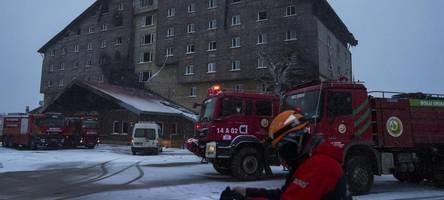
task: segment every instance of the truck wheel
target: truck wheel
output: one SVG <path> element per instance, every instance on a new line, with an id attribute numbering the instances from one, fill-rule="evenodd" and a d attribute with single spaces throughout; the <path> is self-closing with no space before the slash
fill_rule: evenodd
<path id="1" fill-rule="evenodd" d="M 213 166 L 214 169 L 219 173 L 223 175 L 231 175 L 231 170 L 229 161 L 225 161 L 215 160 L 216 161 L 212 162 Z"/>
<path id="2" fill-rule="evenodd" d="M 244 148 L 240 150 L 233 156 L 231 167 L 232 175 L 242 180 L 253 180 L 257 179 L 261 176 L 263 169 L 263 163 L 261 157 L 259 153 L 256 149 L 252 148 Z"/>
<path id="3" fill-rule="evenodd" d="M 353 157 L 347 161 L 346 168 L 346 172 L 347 180 L 350 192 L 354 195 L 362 195 L 367 194 L 370 190 L 373 184 L 374 175 L 371 166 L 367 163 L 370 163 L 369 159 L 365 157 Z"/>
<path id="4" fill-rule="evenodd" d="M 95 148 L 95 144 L 92 144 L 85 146 L 89 149 L 94 149 Z"/>
<path id="5" fill-rule="evenodd" d="M 132 150 L 132 155 L 136 155 L 138 153 L 134 150 Z"/>

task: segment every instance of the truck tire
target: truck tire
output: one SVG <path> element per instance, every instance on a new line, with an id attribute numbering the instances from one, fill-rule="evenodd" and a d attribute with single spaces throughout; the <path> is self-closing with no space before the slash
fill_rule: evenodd
<path id="1" fill-rule="evenodd" d="M 94 149 L 96 145 L 94 144 L 90 144 L 85 146 L 89 149 Z M 73 146 L 75 147 L 74 144 Z"/>
<path id="2" fill-rule="evenodd" d="M 347 161 L 346 166 L 346 172 L 347 180 L 350 192 L 354 195 L 361 195 L 368 194 L 373 184 L 374 176 L 373 171 L 371 167 L 368 163 L 370 163 L 369 159 L 365 157 L 357 156 L 358 157 L 353 157 Z"/>
<path id="3" fill-rule="evenodd" d="M 246 147 L 248 148 L 243 148 L 241 149 L 233 156 L 231 166 L 231 171 L 233 176 L 242 180 L 254 180 L 258 179 L 261 175 L 263 170 L 263 164 L 261 156 L 258 151 L 254 148 Z"/>
<path id="4" fill-rule="evenodd" d="M 216 160 L 212 162 L 213 166 L 213 167 L 216 171 L 222 175 L 232 175 L 231 168 L 229 160 Z"/>

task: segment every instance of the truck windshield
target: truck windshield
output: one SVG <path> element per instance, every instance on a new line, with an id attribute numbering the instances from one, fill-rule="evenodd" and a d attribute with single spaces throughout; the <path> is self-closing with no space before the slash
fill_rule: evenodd
<path id="1" fill-rule="evenodd" d="M 52 127 L 56 127 L 60 128 L 65 126 L 65 119 L 61 118 L 58 118 L 47 117 L 43 118 L 36 120 L 36 125 L 41 126 Z"/>
<path id="2" fill-rule="evenodd" d="M 149 140 L 155 140 L 156 138 L 155 129 L 136 129 L 134 135 L 135 138 L 147 138 Z"/>
<path id="3" fill-rule="evenodd" d="M 203 103 L 201 111 L 199 120 L 200 122 L 211 121 L 213 120 L 214 111 L 216 106 L 217 98 L 211 98 L 209 99 L 208 99 Z"/>
<path id="4" fill-rule="evenodd" d="M 89 128 L 91 129 L 98 128 L 98 122 L 96 121 L 83 121 L 82 124 L 82 128 Z"/>
<path id="5" fill-rule="evenodd" d="M 307 118 L 318 118 L 319 116 L 319 110 L 321 110 L 317 108 L 319 99 L 319 96 L 320 92 L 318 91 L 310 91 L 312 92 L 308 92 L 290 95 L 285 97 L 283 108 L 283 110 L 286 109 L 294 109 L 298 107 L 302 109 L 303 112 L 305 112 Z"/>

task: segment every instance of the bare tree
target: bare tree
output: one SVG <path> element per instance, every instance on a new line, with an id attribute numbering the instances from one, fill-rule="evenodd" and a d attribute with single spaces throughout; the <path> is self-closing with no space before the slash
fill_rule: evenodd
<path id="1" fill-rule="evenodd" d="M 265 47 L 258 49 L 257 53 L 260 58 L 266 63 L 269 70 L 269 74 L 263 74 L 258 78 L 264 82 L 273 85 L 275 93 L 281 96 L 290 88 L 302 83 L 308 81 L 316 79 L 315 72 L 315 65 L 306 57 L 308 57 L 304 50 L 295 46 L 291 48 L 287 49 L 282 49 L 278 50 Z"/>

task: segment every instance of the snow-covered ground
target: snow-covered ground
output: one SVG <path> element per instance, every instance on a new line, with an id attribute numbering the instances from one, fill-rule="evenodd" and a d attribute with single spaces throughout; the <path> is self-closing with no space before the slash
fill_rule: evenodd
<path id="1" fill-rule="evenodd" d="M 210 200 L 219 199 L 220 192 L 230 186 L 278 188 L 283 182 L 284 173 L 280 167 L 274 167 L 273 171 L 277 174 L 276 178 L 249 182 L 240 182 L 235 179 L 217 174 L 210 164 L 201 164 L 200 159 L 183 149 L 166 149 L 159 156 L 132 156 L 128 146 L 106 145 L 101 145 L 95 150 L 84 149 L 46 150 L 35 151 L 0 148 L 0 199 L 16 198 L 21 199 L 80 199 L 84 200 L 97 199 L 163 199 L 167 200 L 184 199 Z M 418 185 L 399 183 L 391 176 L 384 176 L 375 178 L 375 183 L 371 194 L 354 198 L 359 200 L 378 199 L 444 199 L 444 191 L 438 189 L 426 184 Z"/>

